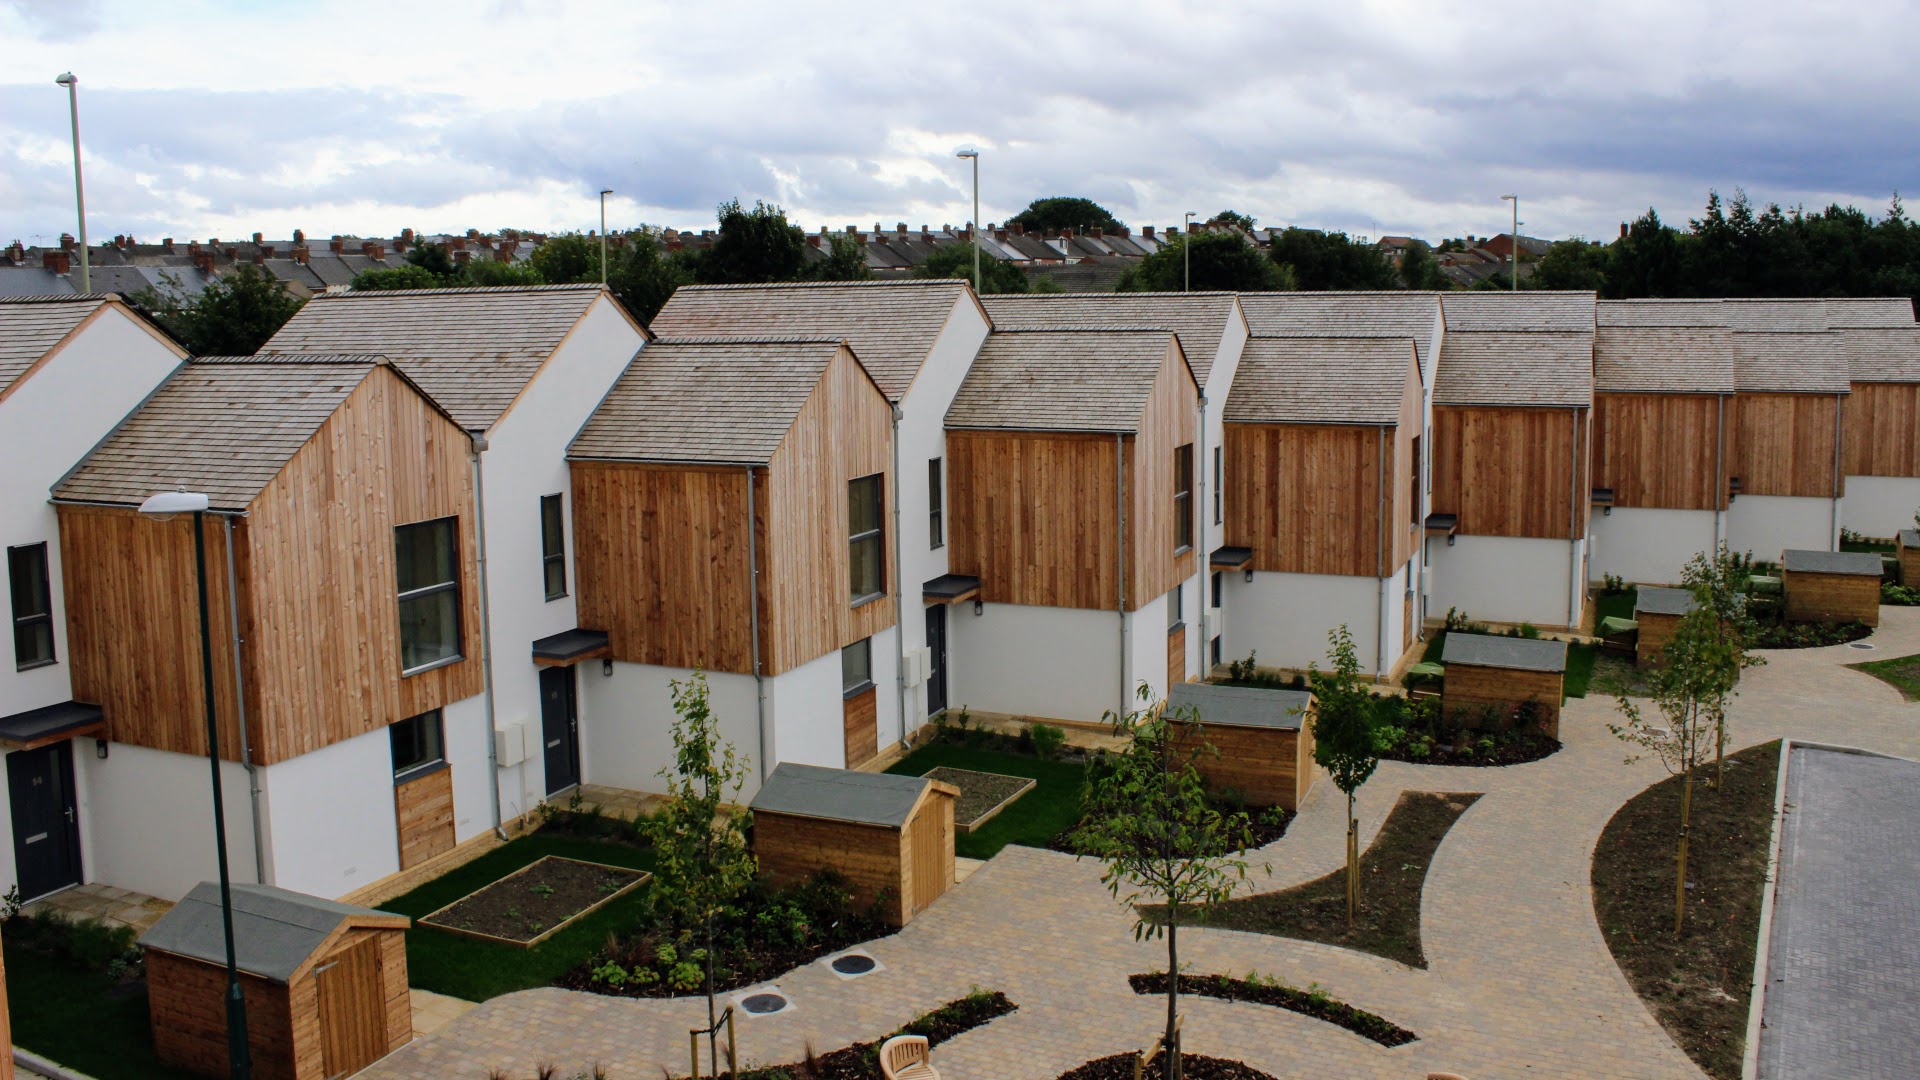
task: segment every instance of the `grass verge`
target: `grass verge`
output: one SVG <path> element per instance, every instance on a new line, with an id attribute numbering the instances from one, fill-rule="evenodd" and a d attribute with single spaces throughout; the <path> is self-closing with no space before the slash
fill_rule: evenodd
<path id="1" fill-rule="evenodd" d="M 1360 860 L 1361 902 L 1358 918 L 1351 926 L 1346 919 L 1345 867 L 1290 889 L 1235 899 L 1203 910 L 1198 925 L 1307 940 L 1359 950 L 1415 967 L 1426 967 L 1420 933 L 1421 896 L 1428 867 L 1447 830 L 1481 796 L 1477 793 L 1404 792 Z M 1140 909 L 1149 918 L 1158 918 L 1165 909 L 1157 905 Z"/>
<path id="2" fill-rule="evenodd" d="M 1853 669 L 1863 672 L 1897 688 L 1907 700 L 1920 700 L 1920 653 L 1908 656 L 1848 665 Z"/>
<path id="3" fill-rule="evenodd" d="M 31 931 L 17 918 L 6 925 L 4 947 L 8 1004 L 14 1043 L 54 1061 L 103 1080 L 192 1080 L 195 1074 L 165 1066 L 155 1057 L 145 983 L 127 983 L 98 966 L 87 965 L 37 939 L 53 931 Z"/>
<path id="4" fill-rule="evenodd" d="M 1687 919 L 1681 935 L 1672 934 L 1675 862 L 1681 786 L 1678 777 L 1662 781 L 1628 801 L 1609 821 L 1596 847 L 1591 873 L 1596 916 L 1612 954 L 1628 980 L 1677 1044 L 1712 1078 L 1730 1080 L 1740 1077 L 1761 906 L 1770 844 L 1780 744 L 1776 740 L 1727 757 L 1724 787 L 1716 791 L 1696 782 L 1692 808 Z M 1712 776 L 1711 764 L 1702 769 L 1702 779 Z"/>
<path id="5" fill-rule="evenodd" d="M 1083 765 L 1050 761 L 992 750 L 939 743 L 914 751 L 889 769 L 889 773 L 918 776 L 938 766 L 1032 778 L 1038 782 L 1034 788 L 974 832 L 956 836 L 955 849 L 958 856 L 979 859 L 990 858 L 1009 843 L 1044 848 L 1053 837 L 1078 822 L 1085 771 Z"/>

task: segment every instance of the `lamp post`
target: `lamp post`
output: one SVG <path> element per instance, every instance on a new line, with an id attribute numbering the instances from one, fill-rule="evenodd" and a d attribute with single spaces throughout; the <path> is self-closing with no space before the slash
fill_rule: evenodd
<path id="1" fill-rule="evenodd" d="M 613 193 L 611 189 L 603 189 L 599 191 L 600 207 L 600 227 L 601 283 L 604 287 L 607 283 L 607 250 L 608 246 L 606 224 L 606 196 Z"/>
<path id="2" fill-rule="evenodd" d="M 1518 246 L 1519 242 L 1518 231 L 1519 222 L 1517 217 L 1518 201 L 1516 194 L 1501 195 L 1501 200 L 1511 202 L 1512 206 L 1513 224 L 1510 236 L 1510 291 L 1517 291 L 1517 282 Z"/>
<path id="3" fill-rule="evenodd" d="M 973 202 L 973 212 L 970 230 L 973 238 L 973 279 L 976 293 L 981 292 L 981 247 L 979 217 L 979 151 L 974 149 L 957 152 L 955 156 L 962 159 L 970 159 L 972 164 Z"/>
<path id="4" fill-rule="evenodd" d="M 203 524 L 209 501 L 207 494 L 178 491 L 155 494 L 143 502 L 138 510 L 144 515 L 164 519 L 186 513 L 192 513 L 198 596 L 202 678 L 209 766 L 211 775 L 214 825 L 228 983 L 226 1006 L 231 1080 L 247 1080 L 250 1076 L 250 1054 L 244 997 L 238 976 L 227 847 L 216 716 L 207 577 Z"/>
<path id="5" fill-rule="evenodd" d="M 80 135 L 79 131 L 77 97 L 77 76 L 69 72 L 56 77 L 56 84 L 65 86 L 69 91 L 78 220 L 78 242 L 80 254 L 81 282 L 81 293 L 90 293 L 90 260 L 87 237 Z"/>
<path id="6" fill-rule="evenodd" d="M 1182 242 L 1183 252 L 1183 291 L 1191 291 L 1190 259 L 1191 225 L 1197 213 L 1189 211 L 1184 213 L 1183 236 Z"/>

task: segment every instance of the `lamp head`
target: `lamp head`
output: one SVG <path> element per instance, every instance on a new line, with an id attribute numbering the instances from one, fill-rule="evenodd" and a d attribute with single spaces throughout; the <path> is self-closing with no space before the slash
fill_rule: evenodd
<path id="1" fill-rule="evenodd" d="M 186 513 L 203 512 L 209 508 L 209 497 L 203 493 L 180 491 L 158 493 L 146 499 L 139 508 L 140 514 L 157 517 L 164 517 Z"/>
<path id="2" fill-rule="evenodd" d="M 1513 194 L 1504 194 L 1499 197 L 1503 201 L 1517 201 L 1517 195 Z"/>
<path id="3" fill-rule="evenodd" d="M 599 195 L 603 197 L 614 193 L 612 189 L 601 189 Z"/>
<path id="4" fill-rule="evenodd" d="M 956 158 L 967 159 L 977 159 L 980 152 L 976 149 L 969 150 L 957 151 L 955 154 Z"/>
<path id="5" fill-rule="evenodd" d="M 78 80 L 76 76 L 70 72 L 57 76 L 55 81 L 57 85 L 67 86 L 71 87 L 77 84 Z"/>

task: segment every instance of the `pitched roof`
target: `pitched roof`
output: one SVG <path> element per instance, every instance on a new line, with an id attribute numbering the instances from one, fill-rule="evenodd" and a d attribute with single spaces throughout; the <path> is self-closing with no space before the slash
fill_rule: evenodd
<path id="1" fill-rule="evenodd" d="M 1849 575 L 1879 577 L 1883 572 L 1883 560 L 1880 554 L 1872 552 L 1842 552 L 1802 549 L 1788 549 L 1783 552 L 1782 565 L 1785 570 L 1793 572 Z"/>
<path id="2" fill-rule="evenodd" d="M 403 929 L 409 924 L 406 917 L 263 885 L 238 883 L 231 885 L 236 966 L 242 971 L 279 983 L 286 983 L 339 928 L 346 924 L 384 926 Z M 214 882 L 200 882 L 140 938 L 140 946 L 216 964 L 225 964 L 225 941 L 219 885 Z"/>
<path id="3" fill-rule="evenodd" d="M 1444 641 L 1442 661 L 1445 665 L 1481 666 L 1552 673 L 1566 671 L 1569 647 L 1565 641 L 1466 633 L 1449 633 Z"/>
<path id="4" fill-rule="evenodd" d="M 1851 380 L 1855 382 L 1920 382 L 1920 326 L 1910 325 L 1876 328 L 1848 328 L 1835 331 L 1841 338 L 1845 347 Z"/>
<path id="5" fill-rule="evenodd" d="M 657 334 L 672 337 L 794 335 L 820 336 L 846 340 L 889 399 L 901 399 L 944 328 L 952 310 L 969 290 L 965 282 L 956 280 L 901 280 L 764 285 L 681 286 L 650 324 Z"/>
<path id="6" fill-rule="evenodd" d="M 1498 406 L 1582 407 L 1592 405 L 1594 332 L 1463 332 L 1449 330 L 1443 341 L 1433 397 L 1435 404 Z"/>
<path id="7" fill-rule="evenodd" d="M 1696 597 L 1688 589 L 1651 586 L 1639 586 L 1637 592 L 1634 613 L 1683 616 L 1694 610 L 1697 605 Z"/>
<path id="8" fill-rule="evenodd" d="M 1370 338 L 1309 337 L 1248 339 L 1222 416 L 1229 422 L 1342 424 L 1397 424 L 1408 380 L 1417 355 L 1412 339 L 1376 337 Z"/>
<path id="9" fill-rule="evenodd" d="M 784 762 L 776 766 L 749 805 L 753 811 L 829 819 L 884 826 L 902 826 L 932 781 L 928 778 L 846 770 Z"/>
<path id="10" fill-rule="evenodd" d="M 314 297 L 260 350 L 266 354 L 376 354 L 388 356 L 467 430 L 486 430 L 499 418 L 604 290 L 598 284 L 348 292 Z"/>
<path id="11" fill-rule="evenodd" d="M 1823 300 L 1810 298 L 1788 299 L 1742 299 L 1724 300 L 1730 326 L 1739 331 L 1770 332 L 1807 332 L 1822 331 L 1828 328 L 1827 309 Z"/>
<path id="12" fill-rule="evenodd" d="M 1843 337 L 1837 332 L 1820 329 L 1812 331 L 1737 331 L 1730 335 L 1735 351 L 1737 389 L 1744 392 L 1844 394 L 1850 392 L 1850 359 Z"/>
<path id="13" fill-rule="evenodd" d="M 1456 332 L 1591 332 L 1595 325 L 1596 293 L 1584 291 L 1530 291 L 1525 292 L 1495 291 L 1449 293 L 1440 297 L 1448 334 Z"/>
<path id="14" fill-rule="evenodd" d="M 367 356 L 200 359 L 184 364 L 53 488 L 55 499 L 135 506 L 154 493 L 173 489 L 205 492 L 214 510 L 239 511 L 246 508 L 376 366 L 387 363 L 383 358 Z"/>
<path id="15" fill-rule="evenodd" d="M 1235 293 L 1209 292 L 1186 293 L 1146 292 L 1138 293 L 1044 294 L 997 294 L 980 298 L 996 327 L 1011 329 L 1046 329 L 1059 326 L 1163 327 L 1177 334 L 1198 382 L 1204 383 L 1218 354 L 1225 330 L 1234 316 Z"/>
<path id="16" fill-rule="evenodd" d="M 1250 293 L 1240 296 L 1251 334 L 1256 337 L 1384 337 L 1413 339 L 1424 370 L 1431 361 L 1441 314 L 1438 294 L 1400 291 L 1382 292 L 1359 291 L 1315 293 Z"/>
<path id="17" fill-rule="evenodd" d="M 770 462 L 804 404 L 845 344 L 832 339 L 791 336 L 764 338 L 660 339 L 638 353 L 569 446 L 569 459 L 755 465 Z"/>
<path id="18" fill-rule="evenodd" d="M 1043 330 L 1001 330 L 990 333 L 946 414 L 946 427 L 1074 432 L 1136 433 L 1169 344 L 1179 347 L 1176 335 L 1164 329 L 1062 327 Z"/>
<path id="19" fill-rule="evenodd" d="M 1701 328 L 1725 328 L 1731 316 L 1718 299 L 1650 299 L 1602 300 L 1596 304 L 1596 324 L 1600 329 L 1635 327 Z"/>
<path id="20" fill-rule="evenodd" d="M 1824 300 L 1829 329 L 1912 327 L 1916 323 L 1913 301 L 1906 297 L 1885 297 L 1881 298 L 1829 298 Z"/>
<path id="21" fill-rule="evenodd" d="M 1718 326 L 1658 326 L 1632 324 L 1600 327 L 1594 335 L 1594 389 L 1598 391 L 1648 393 L 1731 394 L 1736 389 L 1733 334 Z"/>
<path id="22" fill-rule="evenodd" d="M 1289 730 L 1298 730 L 1313 700 L 1310 692 L 1233 686 L 1199 682 L 1181 682 L 1171 686 L 1168 698 L 1168 709 L 1176 710 L 1190 706 L 1197 710 L 1200 721 L 1204 724 Z"/>
<path id="23" fill-rule="evenodd" d="M 112 298 L 104 295 L 68 295 L 0 298 L 0 394 L 4 394 L 44 356 Z"/>

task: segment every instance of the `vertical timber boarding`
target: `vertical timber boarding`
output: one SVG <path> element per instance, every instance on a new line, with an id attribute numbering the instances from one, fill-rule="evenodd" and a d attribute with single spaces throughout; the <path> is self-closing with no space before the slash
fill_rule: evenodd
<path id="1" fill-rule="evenodd" d="M 334 954 L 315 969 L 314 979 L 323 1075 L 328 1078 L 349 1075 L 373 1063 L 387 1052 L 379 941 L 368 936 Z"/>
<path id="2" fill-rule="evenodd" d="M 455 825 L 451 767 L 443 767 L 395 786 L 396 822 L 400 870 L 407 870 L 455 847 Z"/>
<path id="3" fill-rule="evenodd" d="M 873 759 L 878 752 L 877 713 L 877 687 L 870 687 L 843 700 L 843 712 L 845 768 L 857 769 Z"/>

